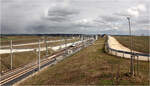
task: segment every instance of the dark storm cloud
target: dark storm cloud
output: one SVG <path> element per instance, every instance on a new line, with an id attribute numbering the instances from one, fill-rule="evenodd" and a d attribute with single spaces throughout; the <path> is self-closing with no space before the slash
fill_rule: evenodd
<path id="1" fill-rule="evenodd" d="M 45 33 L 54 33 L 67 32 L 72 30 L 73 31 L 81 25 L 78 25 L 73 22 L 73 21 L 79 13 L 80 12 L 75 9 L 69 8 L 68 8 L 60 6 L 56 7 L 54 7 L 56 6 L 52 7 L 49 9 L 48 10 L 48 11 L 45 17 L 41 17 L 41 20 L 38 22 L 34 23 L 27 27 L 27 31 L 28 30 L 30 29 L 32 33 L 36 33 L 40 32 Z"/>
<path id="2" fill-rule="evenodd" d="M 57 8 L 49 9 L 47 18 L 51 21 L 62 22 L 73 20 L 72 19 L 76 14 L 76 17 L 79 12 L 77 11 L 75 11 L 75 9 L 66 8 L 60 7 L 55 7 Z"/>
<path id="3" fill-rule="evenodd" d="M 144 33 L 145 29 L 149 28 L 149 23 L 148 18 L 150 17 L 144 17 L 149 15 L 148 11 L 149 5 L 150 0 L 96 0 L 1 0 L 2 3 L 1 8 L 1 22 L 2 26 L 1 29 L 1 33 L 66 33 L 64 32 L 71 33 L 94 33 L 105 32 L 112 33 L 112 34 L 117 32 L 122 34 L 122 32 L 127 33 L 128 33 L 128 23 L 126 18 L 125 17 L 129 15 L 130 14 L 138 15 L 137 17 L 133 17 L 132 20 L 132 29 L 137 32 L 141 30 L 141 28 Z M 138 11 L 133 10 L 136 8 Z M 123 19 L 122 16 L 124 16 L 124 17 Z"/>
<path id="4" fill-rule="evenodd" d="M 67 33 L 68 32 L 69 33 L 71 31 L 78 31 L 79 30 L 79 26 L 75 24 L 71 23 L 70 24 L 60 23 L 62 24 L 58 23 L 54 23 L 47 25 L 49 24 L 40 23 L 39 24 L 35 24 L 27 28 L 29 30 L 33 33 Z"/>

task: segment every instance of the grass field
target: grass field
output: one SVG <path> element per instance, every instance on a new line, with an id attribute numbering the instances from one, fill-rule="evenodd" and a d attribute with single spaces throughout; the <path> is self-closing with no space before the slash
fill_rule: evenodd
<path id="1" fill-rule="evenodd" d="M 31 39 L 39 39 L 41 37 L 37 36 L 1 36 L 1 41 L 16 40 L 20 40 Z"/>
<path id="2" fill-rule="evenodd" d="M 9 45 L 10 44 L 10 40 L 14 41 L 13 42 L 13 44 L 19 44 L 28 43 L 37 42 L 40 40 L 38 39 L 43 40 L 45 39 L 45 36 L 3 36 L 0 38 L 2 40 L 0 42 L 2 47 L 4 45 Z M 65 38 L 63 37 L 56 37 L 46 36 L 46 39 L 49 40 L 59 40 Z M 70 38 L 72 37 L 68 37 L 66 38 Z"/>
<path id="3" fill-rule="evenodd" d="M 6 41 L 13 40 L 17 41 L 15 40 L 26 40 L 39 39 L 44 39 L 45 37 L 49 39 L 55 40 L 60 39 L 64 38 L 63 37 L 59 37 L 45 36 L 1 36 L 1 41 Z"/>
<path id="4" fill-rule="evenodd" d="M 37 54 L 35 52 L 31 51 L 27 52 L 25 52 L 13 53 L 13 67 L 14 69 L 21 66 L 25 65 L 31 62 L 36 60 L 37 58 Z M 1 63 L 0 70 L 3 71 L 8 71 L 10 68 L 10 54 L 1 54 Z M 64 41 L 56 42 L 52 43 L 48 43 L 48 48 L 50 46 L 54 46 L 61 45 L 61 44 L 74 42 L 80 40 L 78 39 L 74 39 L 72 40 L 67 40 L 66 42 Z M 28 46 L 24 46 L 12 47 L 16 49 L 21 48 L 38 48 L 38 45 L 26 45 Z M 44 57 L 46 53 L 44 52 L 46 51 L 42 51 L 41 53 L 41 57 Z M 41 44 L 41 47 L 45 47 L 46 45 L 45 44 Z M 55 51 L 53 51 L 49 49 L 49 50 L 51 53 L 50 54 L 54 52 Z"/>
<path id="5" fill-rule="evenodd" d="M 149 53 L 150 45 L 149 47 L 150 43 L 149 45 L 150 40 L 149 42 L 150 38 L 150 36 L 133 36 L 133 50 L 134 50 L 145 53 Z M 130 48 L 130 43 L 131 45 L 130 41 L 130 37 L 128 36 L 114 36 L 120 43 L 129 48 Z"/>
<path id="6" fill-rule="evenodd" d="M 75 42 L 80 40 L 76 38 L 71 40 L 61 41 L 55 42 L 47 43 L 48 48 L 49 47 L 61 45 L 66 43 L 70 43 Z M 38 41 L 37 44 L 32 45 L 28 45 L 18 46 L 13 46 L 13 49 L 18 49 L 25 48 L 29 49 L 27 48 L 38 48 Z M 41 47 L 46 47 L 46 44 L 44 42 L 43 44 L 42 42 Z M 7 46 L 9 47 L 0 48 L 3 49 L 9 49 L 11 47 Z"/>
<path id="7" fill-rule="evenodd" d="M 149 79 L 149 66 L 148 62 L 144 62 L 140 61 L 139 64 L 139 76 L 133 77 L 130 76 L 129 72 L 130 64 L 130 60 L 117 57 L 109 55 L 104 52 L 104 39 L 99 39 L 95 44 L 88 47 L 84 49 L 72 56 L 68 58 L 53 66 L 49 67 L 43 71 L 34 76 L 33 76 L 30 78 L 19 84 L 22 85 L 88 85 L 110 85 L 117 84 L 124 85 L 128 84 L 141 85 L 148 85 Z"/>
<path id="8" fill-rule="evenodd" d="M 23 66 L 34 61 L 38 59 L 38 53 L 36 52 L 31 51 L 29 52 L 25 52 L 13 53 L 13 69 L 15 69 L 15 68 Z M 2 73 L 2 71 L 6 71 L 10 70 L 10 54 L 1 54 L 1 61 L 0 59 L 1 63 L 0 69 Z M 44 58 L 46 56 L 46 52 L 44 51 L 42 51 L 41 54 L 41 58 Z M 52 50 L 49 50 L 49 55 L 50 55 L 54 52 Z"/>

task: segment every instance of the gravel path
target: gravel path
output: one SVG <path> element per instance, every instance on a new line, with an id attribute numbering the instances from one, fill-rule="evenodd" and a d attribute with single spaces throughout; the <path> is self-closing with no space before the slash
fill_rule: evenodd
<path id="1" fill-rule="evenodd" d="M 124 46 L 117 41 L 114 37 L 110 36 L 108 36 L 108 44 L 110 48 L 117 50 L 125 51 L 130 52 L 130 49 Z M 132 56 L 129 54 L 118 53 L 117 51 L 117 53 L 113 51 L 109 53 L 113 54 L 111 55 L 115 55 L 120 57 L 129 58 Z M 141 60 L 148 61 L 150 57 L 144 56 L 139 56 L 139 60 Z M 140 53 L 142 52 L 133 51 L 133 52 Z M 135 56 L 135 59 L 137 59 L 137 56 Z"/>

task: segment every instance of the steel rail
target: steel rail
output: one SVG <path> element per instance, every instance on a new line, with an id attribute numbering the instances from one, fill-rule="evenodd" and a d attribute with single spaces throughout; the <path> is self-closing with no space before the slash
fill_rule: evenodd
<path id="1" fill-rule="evenodd" d="M 38 66 L 37 62 L 33 62 L 35 63 L 30 63 L 26 65 L 24 66 L 26 67 L 20 67 L 16 69 L 11 71 L 12 72 L 5 73 L 5 74 L 1 76 L 0 81 L 0 85 L 3 85 L 9 82 L 22 76 L 30 72 L 31 71 L 33 71 L 38 68 Z M 56 61 L 56 58 L 66 53 L 65 51 L 70 49 L 74 51 L 74 50 L 78 50 L 77 49 L 82 47 L 84 45 L 81 43 L 73 47 L 67 47 L 67 48 L 60 51 L 47 58 L 42 59 L 41 62 L 41 66 L 43 66 L 47 64 L 52 61 L 54 61 L 51 59 L 55 58 Z"/>

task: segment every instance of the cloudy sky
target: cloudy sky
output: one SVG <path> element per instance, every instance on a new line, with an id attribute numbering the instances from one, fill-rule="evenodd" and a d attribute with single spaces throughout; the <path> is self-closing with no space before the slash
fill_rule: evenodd
<path id="1" fill-rule="evenodd" d="M 96 34 L 101 33 L 114 34 L 128 34 L 128 22 L 126 18 L 128 15 L 131 19 L 131 25 L 133 32 L 133 34 L 143 35 L 147 35 L 149 34 L 150 26 L 149 19 L 150 21 L 149 12 L 150 0 L 1 0 L 0 7 L 1 7 L 0 11 L 1 18 L 0 16 L 1 33 L 5 34 L 12 33 L 18 34 L 25 33 L 31 33 L 29 34 L 36 33 L 75 33 Z"/>

